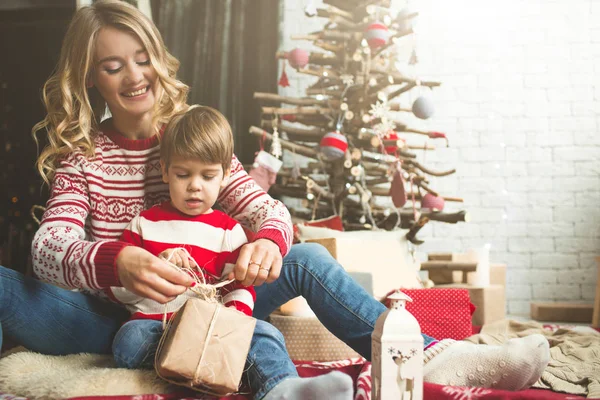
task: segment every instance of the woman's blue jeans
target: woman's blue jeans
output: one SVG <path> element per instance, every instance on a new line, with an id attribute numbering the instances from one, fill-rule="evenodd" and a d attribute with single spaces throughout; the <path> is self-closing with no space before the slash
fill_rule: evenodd
<path id="1" fill-rule="evenodd" d="M 82 293 L 69 291 L 29 278 L 9 269 L 0 267 L 0 325 L 3 334 L 29 349 L 46 354 L 110 353 L 112 348 L 118 365 L 131 368 L 151 365 L 160 334 L 160 321 L 131 321 L 120 327 L 129 315 L 123 308 Z M 280 305 L 299 295 L 305 297 L 319 319 L 330 331 L 367 359 L 371 356 L 371 334 L 377 318 L 386 309 L 354 281 L 330 255 L 325 248 L 317 244 L 297 244 L 284 259 L 281 277 L 273 283 L 256 287 L 257 297 L 253 316 L 262 321 Z M 270 324 L 259 321 L 256 327 L 246 365 L 247 380 L 256 399 L 260 399 L 283 379 L 297 376 L 297 372 L 286 351 L 283 336 Z M 435 339 L 423 335 L 426 346 Z"/>

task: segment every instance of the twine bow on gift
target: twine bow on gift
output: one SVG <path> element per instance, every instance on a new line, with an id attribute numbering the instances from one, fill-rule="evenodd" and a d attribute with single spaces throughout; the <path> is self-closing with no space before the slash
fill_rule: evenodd
<path id="1" fill-rule="evenodd" d="M 169 254 L 168 258 L 161 257 L 162 260 L 166 261 L 169 266 L 187 273 L 194 281 L 194 285 L 188 288 L 187 290 L 191 291 L 200 299 L 212 303 L 220 303 L 217 293 L 217 289 L 233 282 L 234 279 L 219 282 L 215 284 L 211 284 L 207 283 L 203 272 L 199 266 L 195 268 L 190 268 L 180 267 L 170 261 L 177 251 L 182 251 L 189 259 L 193 259 L 186 248 L 180 247 L 175 249 Z M 165 310 L 163 313 L 163 330 L 167 330 L 167 321 L 166 321 L 168 313 L 176 311 L 177 310 L 169 311 L 168 307 L 173 302 L 165 303 Z"/>

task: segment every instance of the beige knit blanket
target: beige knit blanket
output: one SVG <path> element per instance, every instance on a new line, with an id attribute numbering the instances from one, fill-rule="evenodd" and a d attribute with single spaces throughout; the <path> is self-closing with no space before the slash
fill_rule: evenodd
<path id="1" fill-rule="evenodd" d="M 587 396 L 589 398 L 600 398 L 600 334 L 591 328 L 577 329 L 570 329 L 560 328 L 555 331 L 544 329 L 542 325 L 536 322 L 521 322 L 509 320 L 505 320 L 488 324 L 483 326 L 481 333 L 466 339 L 474 343 L 489 344 L 500 344 L 511 338 L 522 337 L 537 333 L 544 335 L 548 340 L 550 345 L 551 357 L 550 363 L 534 387 L 548 389 L 558 392 Z"/>

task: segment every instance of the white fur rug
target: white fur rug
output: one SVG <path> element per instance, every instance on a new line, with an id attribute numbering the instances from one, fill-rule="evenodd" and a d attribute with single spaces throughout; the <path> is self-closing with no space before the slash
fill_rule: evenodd
<path id="1" fill-rule="evenodd" d="M 167 383 L 158 378 L 154 370 L 132 370 L 116 368 L 111 356 L 88 354 L 80 354 L 64 356 L 51 356 L 25 351 L 11 352 L 0 359 L 0 392 L 36 399 L 61 399 L 80 396 L 123 395 L 131 395 L 174 392 L 179 389 L 175 386 Z"/>

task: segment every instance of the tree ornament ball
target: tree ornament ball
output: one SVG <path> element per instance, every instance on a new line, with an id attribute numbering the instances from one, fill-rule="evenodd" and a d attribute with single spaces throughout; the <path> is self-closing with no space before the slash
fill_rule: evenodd
<path id="1" fill-rule="evenodd" d="M 333 131 L 335 132 L 330 132 L 323 136 L 320 142 L 320 150 L 324 157 L 329 161 L 337 160 L 343 157 L 345 153 L 348 148 L 348 143 L 346 137 L 341 133 L 337 131 Z"/>
<path id="2" fill-rule="evenodd" d="M 398 148 L 402 148 L 405 144 L 405 140 L 399 137 L 396 131 L 392 131 L 384 138 L 387 140 L 393 140 L 397 143 L 388 145 L 384 147 L 386 152 L 389 154 L 396 154 Z"/>
<path id="3" fill-rule="evenodd" d="M 396 23 L 397 21 L 399 31 L 407 31 L 413 29 L 413 23 L 414 19 L 408 17 L 416 12 L 412 7 L 404 7 L 398 14 L 396 18 Z"/>
<path id="4" fill-rule="evenodd" d="M 296 48 L 289 52 L 287 57 L 290 64 L 293 68 L 297 69 L 305 67 L 309 61 L 309 55 L 308 51 L 300 48 Z"/>
<path id="5" fill-rule="evenodd" d="M 417 117 L 421 119 L 427 119 L 434 115 L 435 110 L 434 107 L 433 102 L 429 96 L 420 96 L 413 102 L 412 109 L 413 114 Z"/>
<path id="6" fill-rule="evenodd" d="M 430 193 L 426 193 L 423 197 L 421 201 L 421 210 L 426 208 L 432 210 L 439 211 L 443 211 L 445 203 L 445 200 L 440 196 L 436 196 Z"/>
<path id="7" fill-rule="evenodd" d="M 366 40 L 368 44 L 371 49 L 376 49 L 381 47 L 387 44 L 389 39 L 389 32 L 387 26 L 380 22 L 374 22 L 367 26 L 363 36 Z"/>

